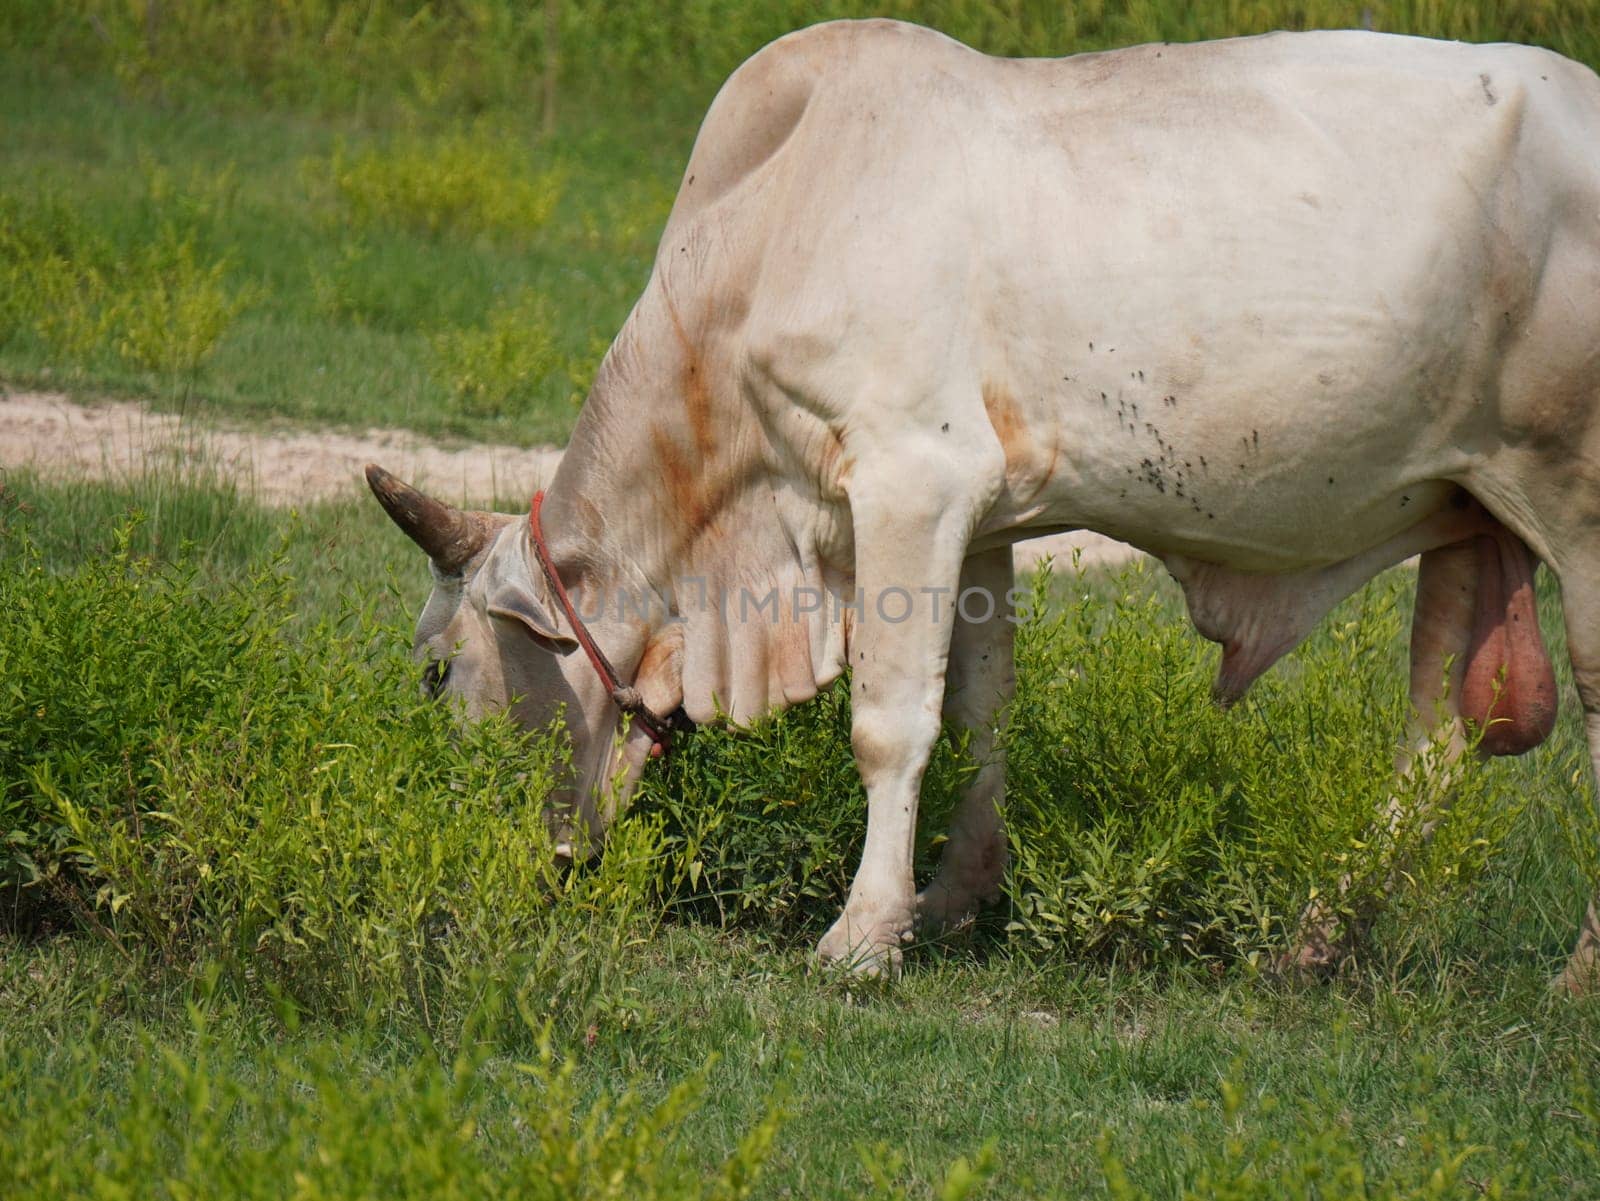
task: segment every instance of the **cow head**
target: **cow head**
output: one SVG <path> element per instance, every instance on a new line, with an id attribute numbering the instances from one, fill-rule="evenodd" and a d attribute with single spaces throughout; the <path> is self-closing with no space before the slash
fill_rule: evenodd
<path id="1" fill-rule="evenodd" d="M 457 509 L 414 489 L 374 464 L 366 468 L 367 483 L 389 516 L 428 556 L 433 587 L 414 630 L 414 655 L 427 663 L 425 688 L 470 721 L 507 708 L 524 728 L 543 728 L 563 717 L 572 741 L 572 773 L 552 791 L 548 817 L 559 854 L 571 856 L 597 850 L 616 804 L 637 780 L 649 749 L 648 739 L 630 738 L 625 748 L 618 741 L 619 715 L 605 688 L 581 650 L 532 553 L 525 517 Z"/>

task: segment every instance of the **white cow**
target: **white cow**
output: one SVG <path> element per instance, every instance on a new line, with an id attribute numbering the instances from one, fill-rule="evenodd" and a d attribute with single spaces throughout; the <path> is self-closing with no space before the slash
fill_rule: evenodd
<path id="1" fill-rule="evenodd" d="M 507 705 L 532 725 L 566 706 L 576 766 L 557 821 L 597 840 L 660 736 L 651 713 L 740 720 L 807 699 L 851 666 L 854 751 L 870 802 L 861 869 L 818 953 L 865 971 L 894 970 L 915 923 L 946 924 L 996 892 L 1006 860 L 995 727 L 1012 687 L 1011 627 L 1003 612 L 950 603 L 960 589 L 1004 597 L 1011 583 L 1010 543 L 1048 531 L 1093 528 L 1157 554 L 1185 588 L 1197 627 L 1224 646 L 1218 696 L 1233 699 L 1341 598 L 1391 562 L 1422 553 L 1413 654 L 1414 741 L 1440 721 L 1489 723 L 1486 750 L 1514 754 L 1545 737 L 1556 697 L 1531 600 L 1536 559 L 1561 579 L 1574 670 L 1593 746 L 1600 734 L 1600 79 L 1552 52 L 1344 32 L 1293 34 L 1038 60 L 991 59 L 924 28 L 877 21 L 820 25 L 772 43 L 730 77 L 703 123 L 647 287 L 608 353 L 532 534 L 527 519 L 451 510 L 370 467 L 378 499 L 432 558 L 435 588 L 417 627 L 418 648 L 444 662 L 436 684 L 474 713 Z M 920 782 L 942 715 L 969 729 L 984 766 L 959 807 L 937 879 L 917 897 L 910 864 Z M 1577 989 L 1595 970 L 1600 929 L 1592 906 L 1565 979 Z M 1312 922 L 1301 962 L 1327 958 L 1329 931 Z"/>

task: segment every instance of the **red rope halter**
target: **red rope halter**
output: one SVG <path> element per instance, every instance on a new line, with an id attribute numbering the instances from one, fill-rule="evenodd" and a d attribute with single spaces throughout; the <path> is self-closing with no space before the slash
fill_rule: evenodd
<path id="1" fill-rule="evenodd" d="M 687 721 L 680 718 L 681 709 L 665 718 L 649 708 L 636 688 L 623 684 L 614 668 L 595 642 L 580 619 L 557 572 L 544 538 L 541 522 L 541 508 L 545 493 L 541 490 L 533 494 L 530 506 L 529 523 L 532 540 L 544 575 L 592 666 L 620 711 L 633 717 L 652 737 L 651 757 L 660 757 L 670 749 L 672 730 L 685 728 Z"/>

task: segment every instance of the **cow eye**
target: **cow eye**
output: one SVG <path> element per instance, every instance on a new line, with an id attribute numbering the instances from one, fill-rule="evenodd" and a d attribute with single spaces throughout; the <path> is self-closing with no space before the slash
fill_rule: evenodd
<path id="1" fill-rule="evenodd" d="M 451 662 L 434 659 L 430 659 L 426 665 L 423 674 L 423 687 L 425 694 L 431 698 L 435 698 L 439 695 L 448 679 L 451 667 Z"/>

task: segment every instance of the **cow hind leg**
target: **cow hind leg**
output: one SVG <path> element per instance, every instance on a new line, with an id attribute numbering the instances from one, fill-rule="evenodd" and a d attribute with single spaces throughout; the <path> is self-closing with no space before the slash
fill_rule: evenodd
<path id="1" fill-rule="evenodd" d="M 1482 731 L 1475 748 L 1482 755 L 1518 755 L 1537 746 L 1550 734 L 1556 714 L 1556 684 L 1538 627 L 1534 578 L 1537 562 L 1521 539 L 1497 524 L 1478 537 L 1424 554 L 1420 568 L 1411 642 L 1411 713 L 1409 738 L 1395 765 L 1401 777 L 1420 770 L 1445 771 L 1471 746 L 1470 732 Z M 1327 970 L 1348 952 L 1351 932 L 1367 923 L 1401 876 L 1404 865 L 1391 860 L 1383 865 L 1384 878 L 1352 914 L 1349 905 L 1312 903 L 1303 917 L 1298 945 L 1286 957 L 1288 965 L 1303 971 Z M 1407 813 L 1397 793 L 1391 795 L 1375 837 L 1390 836 L 1405 819 L 1418 821 L 1422 838 L 1430 836 L 1437 813 Z M 1444 763 L 1422 755 L 1443 738 Z M 1354 882 L 1348 876 L 1339 883 L 1340 896 L 1348 896 Z"/>
<path id="2" fill-rule="evenodd" d="M 1470 541 L 1426 552 L 1421 558 L 1411 631 L 1409 687 L 1410 713 L 1406 740 L 1396 757 L 1396 774 L 1403 777 L 1420 768 L 1424 752 L 1443 738 L 1447 765 L 1461 755 L 1470 745 L 1461 707 L 1462 686 L 1478 611 L 1479 551 Z M 1340 880 L 1336 899 L 1312 901 L 1300 920 L 1297 939 L 1280 962 L 1285 969 L 1313 975 L 1328 972 L 1350 953 L 1354 933 L 1373 917 L 1379 897 L 1372 897 L 1354 914 L 1345 903 L 1354 882 L 1348 875 Z M 1391 794 L 1368 837 L 1387 835 L 1407 816 L 1397 791 Z M 1418 815 L 1425 835 L 1432 827 L 1430 815 Z M 1395 880 L 1391 870 L 1385 888 Z"/>
<path id="3" fill-rule="evenodd" d="M 1014 689 L 1013 626 L 1005 607 L 1013 580 L 1012 549 L 1003 547 L 968 558 L 963 568 L 947 673 L 944 715 L 947 722 L 967 735 L 967 750 L 977 767 L 953 814 L 938 872 L 917 897 L 917 925 L 931 935 L 956 926 L 982 905 L 998 899 L 1009 854 L 1003 823 L 1005 760 L 998 727 Z"/>
<path id="4" fill-rule="evenodd" d="M 1564 564 L 1560 572 L 1564 614 L 1574 679 L 1583 712 L 1589 750 L 1596 777 L 1600 779 L 1600 590 L 1600 552 L 1577 563 Z M 1556 990 L 1576 994 L 1600 994 L 1600 881 L 1589 905 L 1575 945 L 1566 966 L 1553 983 Z"/>

